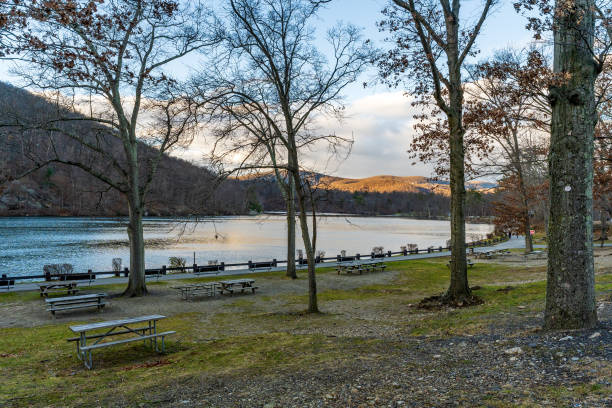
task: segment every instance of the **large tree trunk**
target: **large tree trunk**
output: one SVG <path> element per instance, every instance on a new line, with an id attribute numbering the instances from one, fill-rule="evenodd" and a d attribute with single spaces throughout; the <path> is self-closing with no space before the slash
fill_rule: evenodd
<path id="1" fill-rule="evenodd" d="M 289 186 L 288 191 L 288 195 L 286 199 L 287 215 L 287 267 L 286 276 L 295 279 L 297 279 L 295 257 L 296 252 L 295 245 L 295 229 L 296 225 L 295 216 L 294 181 L 292 177 L 288 177 L 288 182 Z"/>
<path id="2" fill-rule="evenodd" d="M 306 194 L 299 178 L 299 172 L 298 175 L 294 174 L 293 175 L 295 183 L 295 191 L 298 199 L 299 207 L 299 216 L 300 224 L 305 251 L 307 256 L 308 272 L 309 298 L 309 302 L 307 311 L 310 313 L 319 313 L 317 298 L 316 276 L 315 269 L 315 250 L 310 239 L 308 223 L 308 215 L 306 207 Z"/>
<path id="3" fill-rule="evenodd" d="M 593 4 L 592 0 L 557 1 L 556 23 L 554 34 L 554 73 L 563 75 L 564 83 L 550 89 L 552 117 L 549 163 L 550 189 L 550 205 L 548 227 L 548 244 L 549 248 L 545 318 L 545 327 L 551 329 L 593 328 L 597 321 L 595 302 L 593 250 L 592 198 L 593 178 L 593 141 L 596 118 L 594 84 L 597 73 L 592 54 L 594 22 L 592 11 Z"/>
<path id="4" fill-rule="evenodd" d="M 450 272 L 450 285 L 444 297 L 445 302 L 455 304 L 465 304 L 471 297 L 471 292 L 468 284 L 466 250 L 465 223 L 465 205 L 466 199 L 464 165 L 464 130 L 462 121 L 463 107 L 463 93 L 461 81 L 460 67 L 458 65 L 458 49 L 448 52 L 449 60 L 448 60 L 450 84 L 449 91 L 449 109 L 447 113 L 450 133 L 449 143 L 450 147 L 450 178 L 451 200 L 451 249 Z M 453 28 L 446 28 L 449 35 L 449 44 L 458 45 L 458 20 Z"/>
<path id="5" fill-rule="evenodd" d="M 523 226 L 523 230 L 525 242 L 525 252 L 528 253 L 533 252 L 533 238 L 530 233 L 531 229 L 530 220 L 528 195 L 524 177 L 520 147 L 517 132 L 513 131 L 512 133 L 515 168 L 517 175 L 519 186 L 519 191 L 521 195 L 522 210 Z"/>
<path id="6" fill-rule="evenodd" d="M 145 262 L 144 243 L 143 222 L 144 204 L 141 199 L 140 194 L 137 161 L 137 156 L 135 152 L 131 161 L 137 165 L 131 165 L 130 182 L 130 191 L 128 194 L 129 216 L 128 233 L 130 248 L 130 269 L 128 286 L 122 295 L 132 297 L 143 296 L 147 294 L 145 275 Z"/>
<path id="7" fill-rule="evenodd" d="M 466 301 L 470 298 L 471 294 L 468 283 L 465 238 L 465 216 L 464 212 L 466 195 L 464 183 L 464 160 L 463 137 L 458 118 L 450 118 L 451 127 L 450 144 L 450 167 L 451 207 L 451 249 L 450 272 L 450 285 L 445 295 L 445 301 L 452 303 L 461 303 Z"/>

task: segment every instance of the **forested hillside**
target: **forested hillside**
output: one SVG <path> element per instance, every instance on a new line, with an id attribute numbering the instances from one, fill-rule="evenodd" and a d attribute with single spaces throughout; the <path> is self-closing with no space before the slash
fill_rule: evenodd
<path id="1" fill-rule="evenodd" d="M 51 163 L 27 176 L 10 181 L 51 156 L 49 151 L 52 147 L 48 141 L 48 131 L 30 130 L 25 132 L 15 127 L 5 127 L 0 130 L 0 172 L 6 181 L 0 187 L 0 215 L 126 215 L 128 210 L 125 199 L 117 192 L 76 166 Z M 149 215 L 222 214 L 233 214 L 246 212 L 245 192 L 240 182 L 226 181 L 216 189 L 216 176 L 208 170 L 175 157 L 165 156 L 160 163 L 152 184 L 152 189 L 148 196 L 147 211 Z M 29 123 L 27 119 L 47 117 L 56 109 L 52 103 L 42 98 L 4 83 L 0 83 L 0 95 L 2 116 L 0 120 L 5 124 L 17 120 Z M 96 157 L 89 158 L 80 144 L 55 132 L 54 136 L 60 140 L 55 146 L 61 156 L 75 161 L 90 160 L 95 161 Z M 105 149 L 117 150 L 122 148 L 119 140 L 111 137 L 100 138 L 87 120 L 64 125 L 78 127 L 79 134 L 90 134 L 91 140 L 97 143 L 106 143 Z M 141 144 L 139 153 L 143 166 L 155 152 L 145 144 Z M 100 172 L 107 174 L 112 171 L 108 163 L 99 163 Z"/>
<path id="2" fill-rule="evenodd" d="M 126 215 L 128 211 L 126 201 L 120 194 L 78 167 L 63 164 L 51 163 L 28 175 L 11 181 L 49 157 L 48 132 L 40 130 L 23 130 L 16 127 L 3 127 L 0 131 L 0 171 L 4 181 L 0 186 L 0 215 L 44 215 L 105 216 Z M 217 215 L 241 214 L 264 211 L 283 211 L 285 206 L 274 178 L 270 176 L 253 177 L 248 179 L 229 179 L 219 182 L 213 172 L 176 157 L 166 156 L 161 162 L 148 196 L 147 215 L 186 215 L 190 214 Z M 322 188 L 316 194 L 318 211 L 372 215 L 385 215 L 402 214 L 423 217 L 447 216 L 449 207 L 448 186 L 419 177 L 378 176 L 365 179 L 349 179 L 320 175 Z M 19 120 L 25 122 L 32 118 L 48 117 L 56 108 L 52 102 L 4 83 L 0 83 L 1 121 L 6 124 Z M 473 192 L 468 195 L 468 215 L 485 216 L 490 214 L 490 195 Z M 55 145 L 63 157 L 83 160 L 85 152 L 77 141 L 56 135 L 62 142 Z M 88 121 L 76 121 L 67 126 L 76 126 L 82 134 L 91 134 L 92 140 L 98 140 Z M 140 157 L 144 164 L 155 151 L 142 143 Z M 106 137 L 110 149 L 121 149 L 120 141 Z M 107 163 L 100 163 L 101 172 L 109 167 Z"/>

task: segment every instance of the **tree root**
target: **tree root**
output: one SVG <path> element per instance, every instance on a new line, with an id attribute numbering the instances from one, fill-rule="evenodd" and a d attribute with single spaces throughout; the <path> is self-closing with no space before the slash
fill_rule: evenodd
<path id="1" fill-rule="evenodd" d="M 484 303 L 484 300 L 480 297 L 475 295 L 463 296 L 459 299 L 452 299 L 444 294 L 440 295 L 428 297 L 423 299 L 418 303 L 417 308 L 429 310 L 438 310 L 451 307 L 454 308 L 461 308 L 479 305 Z"/>

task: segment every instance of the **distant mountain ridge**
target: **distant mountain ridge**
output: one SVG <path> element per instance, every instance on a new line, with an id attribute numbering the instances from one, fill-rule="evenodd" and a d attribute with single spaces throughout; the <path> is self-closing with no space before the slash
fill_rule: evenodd
<path id="1" fill-rule="evenodd" d="M 129 210 L 124 196 L 77 167 L 53 163 L 18 180 L 0 183 L 0 216 L 40 215 L 108 216 L 127 215 Z M 227 214 L 241 214 L 247 212 L 245 191 L 239 182 L 228 180 L 213 191 L 216 181 L 216 175 L 205 167 L 200 167 L 176 157 L 165 155 L 160 161 L 147 197 L 146 212 L 151 215 Z M 50 150 L 47 133 L 43 131 L 30 131 L 23 133 L 16 128 L 0 127 L 0 176 L 20 175 L 33 166 L 26 153 L 43 161 Z M 28 118 L 46 117 L 57 109 L 52 102 L 43 97 L 0 81 L 0 120 L 0 124 L 7 125 L 11 123 L 10 115 Z M 109 178 L 113 177 L 113 168 L 98 156 L 92 155 L 77 142 L 62 134 L 56 134 L 57 150 L 60 155 L 73 161 L 90 163 Z M 146 178 L 149 158 L 157 154 L 157 150 L 142 142 L 139 147 L 139 155 L 141 162 L 141 176 Z M 72 131 L 94 140 L 91 123 L 85 120 L 59 126 L 71 126 Z M 119 164 L 124 165 L 121 142 L 108 137 L 109 142 L 102 145 L 105 151 L 113 152 Z"/>
<path id="2" fill-rule="evenodd" d="M 421 176 L 403 176 L 380 175 L 359 179 L 329 177 L 329 184 L 330 188 L 344 191 L 355 192 L 371 192 L 382 193 L 401 192 L 422 193 L 431 192 L 448 196 L 450 195 L 450 187 L 447 181 L 440 181 Z M 483 190 L 496 187 L 494 183 L 476 181 L 466 183 L 467 188 L 473 190 Z"/>
<path id="3" fill-rule="evenodd" d="M 328 189 L 354 193 L 358 192 L 379 193 L 432 193 L 446 196 L 450 196 L 450 187 L 448 181 L 433 179 L 421 176 L 404 176 L 380 175 L 363 178 L 345 178 L 320 174 L 316 174 L 318 180 Z M 471 190 L 482 191 L 493 189 L 497 186 L 495 183 L 480 181 L 474 181 L 466 183 L 466 187 Z M 274 176 L 271 172 L 266 174 L 245 176 L 240 178 L 249 180 L 258 179 L 268 181 L 274 181 Z"/>

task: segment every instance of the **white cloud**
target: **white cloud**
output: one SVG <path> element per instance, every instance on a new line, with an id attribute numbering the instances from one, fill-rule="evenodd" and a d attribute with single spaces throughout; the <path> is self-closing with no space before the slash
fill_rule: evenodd
<path id="1" fill-rule="evenodd" d="M 412 100 L 402 92 L 383 92 L 361 98 L 354 101 L 347 106 L 345 118 L 340 122 L 328 118 L 319 121 L 318 126 L 322 132 L 331 132 L 343 137 L 354 137 L 354 143 L 351 154 L 345 161 L 327 164 L 326 152 L 315 152 L 308 155 L 308 159 L 314 163 L 314 168 L 327 167 L 320 169 L 344 177 L 360 178 L 384 174 L 388 174 L 401 176 L 420 175 L 426 176 L 431 174 L 431 168 L 424 164 L 411 165 L 412 161 L 408 153 L 411 139 L 414 134 L 413 126 L 414 122 L 413 115 L 417 112 L 411 105 Z"/>
<path id="2" fill-rule="evenodd" d="M 380 92 L 362 97 L 347 103 L 343 119 L 339 121 L 335 118 L 321 116 L 316 121 L 315 127 L 322 134 L 334 133 L 338 136 L 355 139 L 350 155 L 345 159 L 335 157 L 331 158 L 326 147 L 320 144 L 304 155 L 304 164 L 308 168 L 328 174 L 352 178 L 361 178 L 385 174 L 401 176 L 419 175 L 426 176 L 431 175 L 431 167 L 421 163 L 413 166 L 408 152 L 414 131 L 413 127 L 415 110 L 411 105 L 412 99 L 401 92 Z M 201 133 L 187 149 L 176 149 L 171 154 L 196 163 L 204 163 L 211 146 L 211 139 L 205 137 L 207 131 L 203 128 Z M 93 97 L 91 107 L 88 100 L 78 100 L 75 106 L 86 114 L 92 106 L 96 115 L 109 110 L 105 99 Z M 126 98 L 126 105 L 132 104 L 130 98 Z"/>

